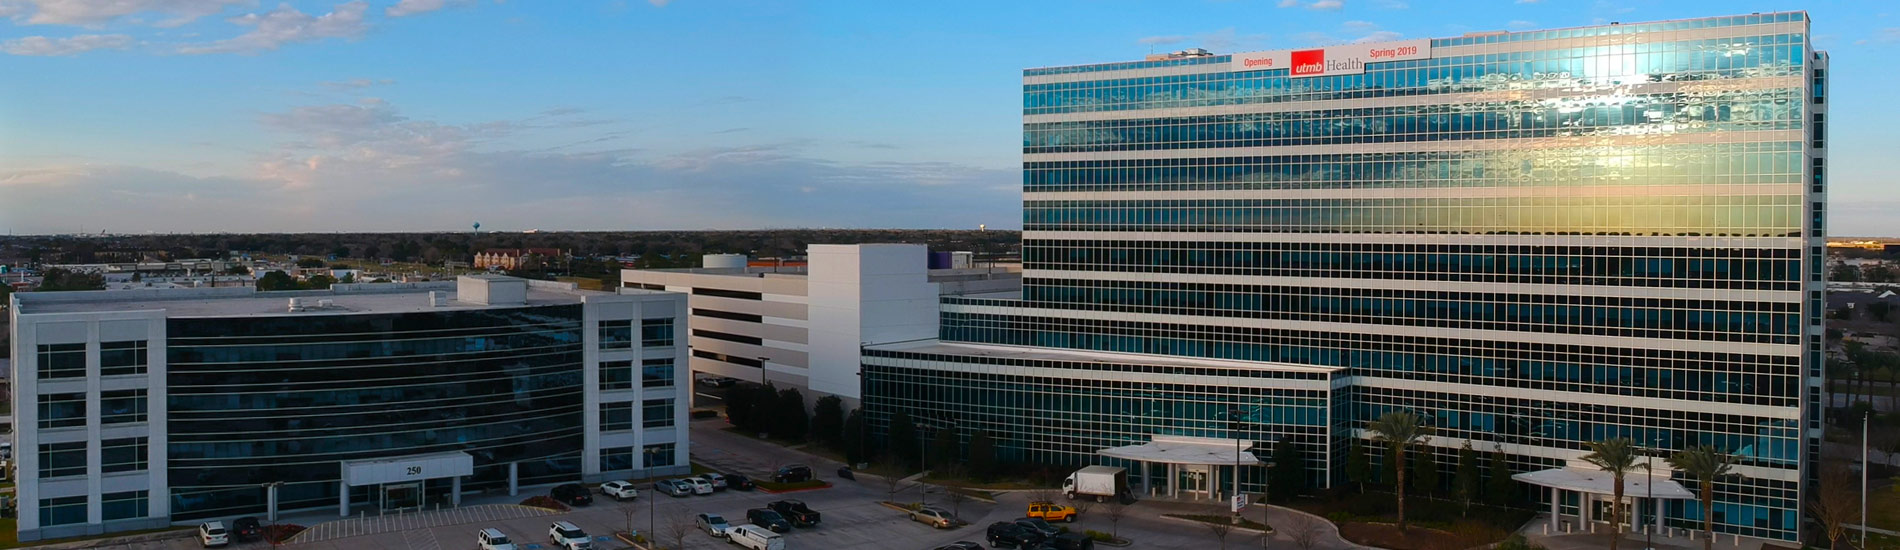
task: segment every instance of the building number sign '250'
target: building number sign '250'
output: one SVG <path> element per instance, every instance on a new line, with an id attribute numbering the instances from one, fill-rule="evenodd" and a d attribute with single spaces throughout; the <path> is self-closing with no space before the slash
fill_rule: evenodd
<path id="1" fill-rule="evenodd" d="M 408 466 L 406 469 L 405 475 L 414 476 L 422 474 L 423 468 L 420 466 Z"/>

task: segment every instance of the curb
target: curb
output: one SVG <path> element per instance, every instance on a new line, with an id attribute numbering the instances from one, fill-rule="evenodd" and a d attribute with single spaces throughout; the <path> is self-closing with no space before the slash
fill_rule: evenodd
<path id="1" fill-rule="evenodd" d="M 763 487 L 756 487 L 757 491 L 770 494 L 783 494 L 819 490 L 831 488 L 834 486 L 829 482 L 822 482 L 823 484 L 818 486 L 779 490 L 768 489 Z"/>
<path id="2" fill-rule="evenodd" d="M 1232 528 L 1237 531 L 1242 531 L 1267 534 L 1271 535 L 1276 533 L 1270 525 L 1265 531 L 1238 524 L 1232 524 Z M 1165 514 L 1158 516 L 1163 519 L 1200 525 L 1207 525 L 1211 523 L 1197 520 L 1177 517 Z"/>

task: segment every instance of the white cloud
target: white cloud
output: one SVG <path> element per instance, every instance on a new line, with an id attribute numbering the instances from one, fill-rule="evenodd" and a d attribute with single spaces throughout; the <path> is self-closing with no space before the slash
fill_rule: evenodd
<path id="1" fill-rule="evenodd" d="M 131 36 L 120 34 L 110 35 L 79 35 L 63 38 L 52 38 L 41 36 L 36 36 L 10 40 L 0 44 L 0 51 L 11 55 L 30 56 L 66 56 L 75 55 L 89 51 L 105 49 L 119 50 L 127 48 L 135 42 Z"/>
<path id="2" fill-rule="evenodd" d="M 1403 0 L 1379 0 L 1377 3 L 1379 8 L 1394 10 L 1409 9 L 1409 3 Z"/>
<path id="3" fill-rule="evenodd" d="M 319 16 L 308 15 L 287 4 L 280 4 L 276 10 L 263 14 L 253 13 L 229 19 L 231 23 L 253 27 L 251 31 L 234 38 L 209 43 L 180 46 L 176 52 L 183 54 L 252 53 L 278 49 L 282 44 L 320 40 L 328 38 L 356 38 L 364 34 L 370 27 L 363 17 L 369 4 L 360 0 L 337 5 L 332 12 Z"/>
<path id="4" fill-rule="evenodd" d="M 1290 8 L 1298 6 L 1301 0 L 1280 0 L 1277 5 L 1280 8 Z"/>
<path id="5" fill-rule="evenodd" d="M 650 4 L 656 7 L 665 7 L 673 1 L 671 0 L 647 0 Z"/>
<path id="6" fill-rule="evenodd" d="M 1541 0 L 1516 0 L 1515 3 L 1518 4 L 1535 4 L 1541 2 Z"/>
<path id="7" fill-rule="evenodd" d="M 1238 34 L 1235 28 L 1230 27 L 1211 32 L 1198 35 L 1193 38 L 1204 48 L 1217 51 L 1238 51 L 1255 47 L 1265 42 L 1269 37 L 1265 34 Z"/>
<path id="8" fill-rule="evenodd" d="M 1342 26 L 1349 31 L 1362 32 L 1376 30 L 1380 28 L 1377 24 L 1371 22 L 1360 20 L 1351 20 L 1343 23 Z"/>
<path id="9" fill-rule="evenodd" d="M 71 164 L 47 166 L 0 163 L 0 220 L 22 233 L 71 231 L 76 225 L 125 227 L 127 231 L 321 231 L 344 227 L 376 231 L 462 229 L 477 212 L 485 226 L 555 229 L 716 229 L 776 227 L 1014 227 L 1020 220 L 1020 175 L 1008 168 L 985 168 L 945 162 L 834 162 L 804 155 L 800 142 L 738 145 L 663 155 L 617 144 L 614 130 L 568 146 L 549 149 L 523 146 L 521 137 L 544 122 L 534 118 L 462 123 L 421 120 L 407 116 L 390 103 L 378 100 L 348 104 L 310 105 L 263 116 L 260 122 L 282 139 L 274 145 L 265 143 L 250 168 L 228 177 L 205 177 L 125 166 Z"/>
<path id="10" fill-rule="evenodd" d="M 1369 43 L 1396 40 L 1402 37 L 1401 33 L 1390 31 L 1376 31 L 1350 41 L 1353 43 Z"/>
<path id="11" fill-rule="evenodd" d="M 385 15 L 392 17 L 401 17 L 426 13 L 442 9 L 451 3 L 447 0 L 400 0 L 397 4 L 385 9 Z"/>
<path id="12" fill-rule="evenodd" d="M 1535 22 L 1524 20 L 1513 20 L 1506 23 L 1506 28 L 1512 30 L 1524 30 L 1536 28 L 1538 26 Z"/>
<path id="13" fill-rule="evenodd" d="M 391 79 L 380 79 L 356 78 L 347 80 L 318 82 L 319 86 L 333 90 L 344 91 L 360 89 L 380 85 L 388 85 L 396 83 Z"/>
<path id="14" fill-rule="evenodd" d="M 1336 11 L 1343 8 L 1343 0 L 1316 0 L 1307 6 L 1308 9 L 1327 11 Z"/>
<path id="15" fill-rule="evenodd" d="M 1179 35 L 1166 35 L 1164 36 L 1154 36 L 1144 37 L 1138 40 L 1138 43 L 1145 45 L 1162 45 L 1173 44 L 1185 41 L 1187 37 Z"/>
<path id="16" fill-rule="evenodd" d="M 25 4 L 34 6 L 33 14 L 24 20 L 30 24 L 56 24 L 97 26 L 119 18 L 137 14 L 153 13 L 166 16 L 157 22 L 156 26 L 166 27 L 182 25 L 203 17 L 222 13 L 227 6 L 249 4 L 256 0 L 24 0 Z M 24 12 L 16 4 L 14 9 Z"/>
<path id="17" fill-rule="evenodd" d="M 1891 27 L 1878 30 L 1875 34 L 1875 40 L 1882 42 L 1900 42 L 1900 27 Z"/>

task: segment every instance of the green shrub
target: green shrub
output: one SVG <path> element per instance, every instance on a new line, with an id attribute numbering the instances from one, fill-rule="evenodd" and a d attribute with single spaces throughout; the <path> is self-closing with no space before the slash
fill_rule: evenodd
<path id="1" fill-rule="evenodd" d="M 1529 542 L 1523 535 L 1513 534 L 1498 544 L 1494 550 L 1543 550 L 1543 547 Z"/>
<path id="2" fill-rule="evenodd" d="M 1094 530 L 1085 530 L 1084 534 L 1091 539 L 1100 542 L 1111 542 L 1115 538 L 1108 533 Z"/>

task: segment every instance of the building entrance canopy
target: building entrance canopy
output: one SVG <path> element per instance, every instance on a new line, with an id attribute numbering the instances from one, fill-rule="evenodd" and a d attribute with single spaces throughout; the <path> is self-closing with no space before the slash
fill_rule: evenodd
<path id="1" fill-rule="evenodd" d="M 443 453 L 343 462 L 343 481 L 349 486 L 357 486 L 400 483 L 426 479 L 467 476 L 473 474 L 473 456 L 462 452 Z"/>
<path id="2" fill-rule="evenodd" d="M 1600 495 L 1613 495 L 1615 482 L 1612 474 L 1598 470 L 1565 467 L 1518 474 L 1511 477 L 1515 480 L 1533 485 Z M 1695 495 L 1660 472 L 1652 476 L 1646 472 L 1637 471 L 1625 474 L 1623 494 L 1627 497 L 1666 499 L 1694 499 Z M 1653 478 L 1653 494 L 1651 482 Z"/>
<path id="3" fill-rule="evenodd" d="M 1098 450 L 1097 455 L 1151 463 L 1230 466 L 1254 466 L 1262 463 L 1249 451 L 1253 445 L 1251 441 L 1227 439 L 1155 435 L 1148 443 Z"/>

